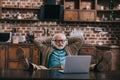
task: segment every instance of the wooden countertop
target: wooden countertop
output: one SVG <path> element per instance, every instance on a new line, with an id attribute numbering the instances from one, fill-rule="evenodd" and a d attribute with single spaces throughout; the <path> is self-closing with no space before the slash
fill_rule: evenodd
<path id="1" fill-rule="evenodd" d="M 114 49 L 120 48 L 120 46 L 116 45 L 100 45 L 96 46 L 97 49 L 101 49 L 105 50 Z"/>
<path id="2" fill-rule="evenodd" d="M 31 43 L 20 43 L 16 44 L 10 43 L 0 43 L 0 45 L 9 45 L 7 46 L 11 45 L 9 46 L 16 45 L 22 45 L 20 46 L 30 45 L 31 46 L 35 44 Z"/>
<path id="3" fill-rule="evenodd" d="M 91 45 L 93 46 L 89 45 L 83 45 L 83 47 L 96 47 L 98 49 L 109 49 L 120 48 L 120 46 L 116 45 L 96 45 L 98 46 Z M 33 46 L 35 44 L 33 43 L 20 43 L 16 44 L 10 43 L 0 43 L 0 45 L 9 45 L 7 46 L 11 45 L 9 46 L 16 45 L 22 45 L 20 46 L 28 45 Z"/>

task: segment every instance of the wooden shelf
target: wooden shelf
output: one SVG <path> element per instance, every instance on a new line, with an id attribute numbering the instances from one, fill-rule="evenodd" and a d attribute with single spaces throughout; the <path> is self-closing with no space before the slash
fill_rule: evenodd
<path id="1" fill-rule="evenodd" d="M 92 23 L 119 23 L 120 21 L 120 17 L 119 12 L 120 14 L 120 8 L 116 6 L 120 5 L 119 4 L 118 1 L 114 1 L 115 8 L 111 9 L 109 9 L 109 1 L 111 0 L 104 0 L 106 1 L 100 0 L 63 0 L 63 4 L 62 4 L 64 8 L 64 14 L 60 17 L 63 17 L 64 20 L 59 21 L 62 22 L 62 21 L 73 22 L 78 22 L 85 23 L 83 22 Z M 11 5 L 13 6 L 9 5 L 2 5 L 2 1 L 0 1 L 1 6 L 0 7 L 0 21 L 4 21 L 11 22 L 9 21 L 18 22 L 22 22 L 20 21 L 25 22 L 23 21 L 27 22 L 31 22 L 42 21 L 42 19 L 31 19 L 35 16 L 34 15 L 38 14 L 38 13 L 40 9 L 40 7 L 36 7 L 36 5 L 33 6 L 29 5 L 27 7 L 25 6 L 21 7 L 23 6 Z M 115 16 L 116 19 L 112 21 L 109 20 L 109 17 L 111 12 L 114 12 Z M 108 19 L 106 21 L 102 21 L 101 17 L 104 13 Z M 22 19 L 16 19 L 16 14 L 20 14 L 22 15 Z M 13 17 L 14 18 L 9 19 L 11 16 L 11 12 Z M 101 7 L 105 7 L 104 8 L 102 11 Z M 39 6 L 38 4 L 37 6 Z"/>
<path id="2" fill-rule="evenodd" d="M 112 9 L 109 9 L 109 3 L 108 5 L 109 0 L 104 1 L 102 0 L 64 0 L 64 21 L 72 21 L 76 22 L 74 21 L 78 22 L 76 21 L 81 22 L 97 22 L 101 23 L 99 22 L 104 23 L 116 23 L 120 22 L 120 15 L 119 17 L 120 10 L 117 6 L 117 9 L 116 7 Z M 111 21 L 110 22 L 109 16 L 110 16 L 112 12 L 114 12 L 115 20 Z M 106 21 L 102 21 L 102 15 L 105 15 L 107 20 Z M 119 5 L 116 0 L 115 2 L 114 0 L 114 3 L 116 6 Z M 68 7 L 67 8 L 65 7 L 69 5 L 71 5 L 75 8 Z M 76 8 L 75 7 L 74 5 L 80 6 Z M 103 9 L 101 8 L 102 6 L 103 8 Z"/>
<path id="3" fill-rule="evenodd" d="M 38 19 L 34 20 L 35 19 L 0 19 L 0 21 L 40 21 Z"/>
<path id="4" fill-rule="evenodd" d="M 100 11 L 103 12 L 109 12 L 116 11 L 114 12 L 119 11 L 120 11 L 119 9 L 116 9 L 112 10 L 96 10 L 100 12 Z"/>
<path id="5" fill-rule="evenodd" d="M 7 9 L 12 10 L 10 9 L 15 10 L 22 10 L 20 9 L 25 10 L 39 10 L 41 8 L 33 8 L 35 7 L 31 8 L 33 7 L 29 8 L 25 8 L 15 7 L 1 7 L 1 9 Z"/>

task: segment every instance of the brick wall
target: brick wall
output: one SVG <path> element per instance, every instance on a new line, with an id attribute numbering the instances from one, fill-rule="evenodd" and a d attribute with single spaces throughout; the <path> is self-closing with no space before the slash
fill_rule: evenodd
<path id="1" fill-rule="evenodd" d="M 69 35 L 69 34 L 72 30 L 76 29 L 83 32 L 84 34 L 85 43 L 88 44 L 96 45 L 97 44 L 101 42 L 104 44 L 118 44 L 118 43 L 120 44 L 119 38 L 120 36 L 120 26 L 115 26 L 107 27 L 103 26 L 105 27 L 99 27 L 101 30 L 102 28 L 103 34 L 101 32 L 97 31 L 95 31 L 99 28 L 97 27 L 88 26 L 90 27 L 85 26 L 87 27 L 77 26 L 71 26 L 73 27 L 67 26 L 61 26 L 55 25 L 57 26 L 47 26 L 31 27 L 21 27 L 23 26 L 19 27 L 13 27 L 17 29 L 17 35 L 26 35 L 29 31 L 33 30 L 31 31 L 34 31 L 35 35 L 35 37 L 47 36 L 51 36 L 55 34 L 56 33 L 61 32 L 67 34 L 65 35 Z M 4 27 L 6 26 L 2 27 L 1 31 L 8 32 L 12 31 L 13 28 L 9 27 Z M 104 32 L 107 32 L 105 35 Z"/>
<path id="2" fill-rule="evenodd" d="M 88 44 L 96 45 L 97 44 L 102 42 L 104 44 L 120 44 L 120 40 L 119 42 L 120 36 L 120 25 L 110 26 L 106 26 L 99 27 L 99 25 L 94 26 L 83 26 L 85 27 L 78 25 L 79 26 L 73 25 L 72 26 L 68 24 L 66 25 L 60 25 L 55 22 L 50 23 L 42 22 L 34 22 L 28 23 L 30 22 L 23 22 L 25 21 L 17 23 L 16 22 L 12 23 L 11 22 L 7 23 L 6 21 L 4 22 L 0 22 L 0 31 L 6 32 L 10 32 L 11 31 L 15 28 L 17 31 L 17 35 L 25 35 L 31 30 L 33 30 L 35 34 L 35 37 L 47 36 L 51 36 L 56 33 L 61 32 L 66 33 L 64 34 L 69 35 L 70 32 L 75 29 L 82 31 L 84 34 L 85 43 Z M 44 0 L 3 0 L 1 1 L 2 5 L 0 6 L 7 7 L 13 7 L 28 8 L 28 7 L 31 8 L 36 8 L 40 7 L 42 1 L 42 4 Z M 35 13 L 34 11 L 29 13 L 22 11 L 23 12 L 18 12 L 22 14 L 23 14 L 24 17 L 22 17 L 23 19 L 30 18 L 31 18 L 31 14 L 33 16 L 34 12 Z M 6 15 L 7 13 L 7 17 L 11 17 L 10 16 L 9 14 L 12 13 L 7 10 L 5 10 L 2 15 L 2 17 L 3 19 Z M 104 35 L 100 33 L 100 32 L 96 30 L 99 29 L 99 28 L 103 30 L 103 32 L 107 32 L 108 33 Z M 15 10 L 13 14 L 17 14 L 17 13 Z M 27 17 L 28 16 L 30 17 Z M 100 25 L 101 26 L 101 23 Z"/>

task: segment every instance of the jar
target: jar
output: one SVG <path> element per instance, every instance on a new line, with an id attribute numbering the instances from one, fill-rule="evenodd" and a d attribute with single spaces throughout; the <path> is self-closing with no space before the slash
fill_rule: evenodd
<path id="1" fill-rule="evenodd" d="M 12 37 L 12 43 L 14 44 L 18 44 L 19 42 L 19 37 L 15 35 Z"/>

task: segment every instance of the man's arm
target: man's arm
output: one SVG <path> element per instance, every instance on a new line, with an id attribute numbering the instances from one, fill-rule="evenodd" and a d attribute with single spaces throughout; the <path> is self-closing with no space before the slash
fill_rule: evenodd
<path id="1" fill-rule="evenodd" d="M 83 32 L 79 30 L 74 29 L 70 34 L 70 38 L 69 36 L 68 41 L 69 43 L 68 44 L 73 51 L 73 52 L 77 51 L 81 48 L 84 43 L 84 41 Z"/>
<path id="2" fill-rule="evenodd" d="M 35 38 L 34 40 L 34 44 L 40 48 L 51 45 L 51 38 L 49 37 L 50 38 L 46 37 L 43 37 L 39 38 Z"/>
<path id="3" fill-rule="evenodd" d="M 79 36 L 74 36 L 76 37 L 69 37 L 68 40 L 68 46 L 77 47 L 79 49 L 80 49 L 84 42 L 84 41 L 83 37 Z"/>
<path id="4" fill-rule="evenodd" d="M 70 54 L 75 55 L 77 55 L 79 50 L 82 46 L 84 42 L 84 41 L 83 37 L 78 36 L 80 37 L 77 36 L 75 37 L 69 37 L 68 40 L 68 46 L 67 44 L 66 50 L 69 50 L 70 52 Z"/>

